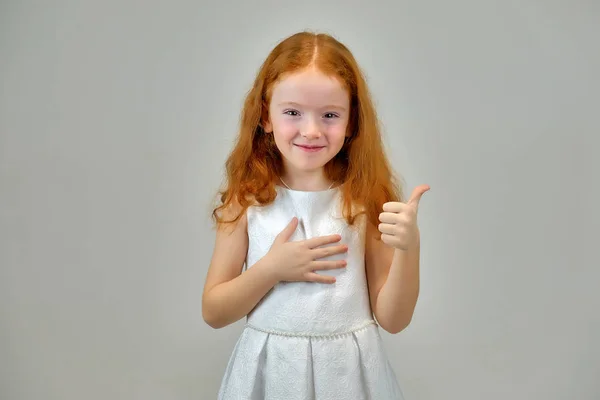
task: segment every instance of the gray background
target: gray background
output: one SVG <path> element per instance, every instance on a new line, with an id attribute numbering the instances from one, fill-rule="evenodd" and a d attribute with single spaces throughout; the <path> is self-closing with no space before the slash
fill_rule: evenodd
<path id="1" fill-rule="evenodd" d="M 215 332 L 201 319 L 201 293 L 214 239 L 209 220 L 212 197 L 221 180 L 221 168 L 234 139 L 242 99 L 264 57 L 279 39 L 305 28 L 332 33 L 350 47 L 366 72 L 385 130 L 385 140 L 394 166 L 405 178 L 407 194 L 421 182 L 432 186 L 421 201 L 422 291 L 412 325 L 399 335 L 382 334 L 408 400 L 457 399 L 600 399 L 600 333 L 597 260 L 591 257 L 598 236 L 592 153 L 599 132 L 600 6 L 597 1 L 375 1 L 279 2 L 257 1 L 67 1 L 39 2 L 3 0 L 0 11 L 0 399 L 38 399 L 213 399 L 242 322 Z"/>

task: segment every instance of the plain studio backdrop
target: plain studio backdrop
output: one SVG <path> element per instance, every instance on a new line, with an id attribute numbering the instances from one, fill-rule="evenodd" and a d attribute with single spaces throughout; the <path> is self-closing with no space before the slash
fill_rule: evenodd
<path id="1" fill-rule="evenodd" d="M 243 321 L 217 331 L 204 324 L 201 315 L 201 294 L 214 240 L 209 218 L 211 203 L 222 178 L 223 164 L 236 134 L 242 101 L 260 64 L 277 41 L 301 29 L 332 33 L 352 50 L 365 72 L 381 118 L 389 157 L 406 184 L 406 195 L 421 182 L 432 186 L 421 201 L 422 291 L 412 324 L 399 335 L 382 334 L 407 400 L 600 399 L 598 260 L 590 254 L 598 236 L 592 198 L 597 177 L 592 166 L 592 145 L 599 133 L 600 5 L 595 1 L 329 1 L 325 2 L 71 1 L 37 2 L 3 0 L 0 4 L 0 392 L 1 400 L 171 400 L 214 399 L 230 354 L 242 328 Z"/>

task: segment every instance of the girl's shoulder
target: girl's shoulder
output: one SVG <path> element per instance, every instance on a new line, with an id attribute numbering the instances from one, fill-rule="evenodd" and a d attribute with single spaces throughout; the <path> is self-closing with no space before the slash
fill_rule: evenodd
<path id="1" fill-rule="evenodd" d="M 220 201 L 220 205 L 218 209 L 218 213 L 219 219 L 224 222 L 220 224 L 220 227 L 230 232 L 237 229 L 247 229 L 247 215 L 252 209 L 258 205 L 258 204 L 253 195 L 246 195 L 246 200 L 242 206 L 241 202 L 235 197 L 224 206 Z"/>

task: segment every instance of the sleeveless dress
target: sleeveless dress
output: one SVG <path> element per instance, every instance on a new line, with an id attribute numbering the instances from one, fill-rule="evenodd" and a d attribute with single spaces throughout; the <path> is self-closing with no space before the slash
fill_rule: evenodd
<path id="1" fill-rule="evenodd" d="M 337 188 L 313 192 L 297 191 L 277 186 L 277 196 L 274 203 L 264 207 L 252 206 L 247 211 L 249 245 L 245 268 L 250 268 L 268 252 L 275 238 L 295 216 L 299 219 L 297 228 L 290 240 L 293 241 L 339 233 L 343 239 L 337 244 L 348 244 L 348 253 L 328 257 L 323 260 L 347 259 L 346 268 L 316 272 L 336 276 L 336 284 L 326 284 L 311 282 L 282 282 L 276 285 L 257 305 L 247 317 L 247 322 L 233 350 L 223 377 L 218 395 L 218 400 L 402 400 L 403 396 L 394 372 L 386 356 L 378 326 L 374 320 L 370 306 L 364 261 L 365 249 L 365 219 L 363 214 L 351 228 L 341 214 L 340 192 Z"/>

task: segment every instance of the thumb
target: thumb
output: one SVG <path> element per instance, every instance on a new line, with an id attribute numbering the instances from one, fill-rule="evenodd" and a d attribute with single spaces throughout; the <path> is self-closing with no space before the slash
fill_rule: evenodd
<path id="1" fill-rule="evenodd" d="M 282 243 L 286 242 L 289 240 L 296 229 L 298 225 L 298 218 L 294 217 L 288 224 L 277 236 L 275 240 L 275 242 Z"/>
<path id="2" fill-rule="evenodd" d="M 412 205 L 416 208 L 418 208 L 419 203 L 424 193 L 430 190 L 430 189 L 429 185 L 420 185 L 414 189 L 408 201 L 407 202 L 408 205 Z"/>

